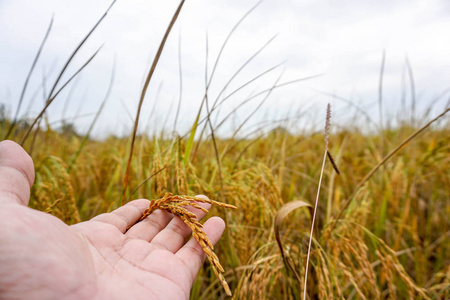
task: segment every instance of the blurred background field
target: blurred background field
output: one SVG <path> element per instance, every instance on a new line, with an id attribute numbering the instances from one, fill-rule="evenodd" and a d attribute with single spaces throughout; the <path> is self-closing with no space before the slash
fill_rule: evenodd
<path id="1" fill-rule="evenodd" d="M 450 151 L 449 86 L 437 84 L 448 79 L 446 72 L 435 73 L 436 85 L 421 90 L 413 66 L 408 58 L 403 58 L 396 87 L 389 69 L 389 50 L 378 49 L 371 87 L 364 87 L 363 98 L 342 96 L 326 88 L 309 87 L 315 96 L 293 96 L 302 85 L 323 77 L 320 71 L 292 76 L 291 64 L 258 57 L 268 50 L 265 45 L 270 36 L 248 53 L 239 53 L 232 72 L 223 72 L 231 55 L 226 53 L 227 35 L 222 35 L 218 46 L 205 47 L 200 54 L 203 58 L 195 93 L 189 92 L 189 83 L 181 79 L 193 70 L 184 68 L 174 32 L 169 35 L 168 44 L 169 57 L 161 56 L 162 66 L 156 65 L 155 74 L 169 72 L 173 78 L 166 89 L 159 75 L 151 80 L 146 98 L 145 78 L 165 29 L 171 17 L 161 22 L 158 39 L 151 41 L 154 47 L 142 77 L 135 85 L 135 94 L 123 101 L 117 92 L 123 85 L 120 63 L 95 71 L 104 78 L 94 83 L 95 106 L 88 100 L 89 113 L 85 114 L 72 103 L 82 106 L 85 88 L 80 77 L 94 67 L 89 59 L 97 49 L 90 44 L 91 35 L 71 60 L 71 52 L 49 72 L 38 62 L 36 69 L 23 71 L 20 85 L 14 85 L 14 101 L 7 92 L 0 99 L 0 139 L 8 138 L 23 144 L 35 162 L 36 176 L 30 203 L 32 207 L 52 214 L 71 224 L 90 219 L 97 214 L 113 210 L 121 205 L 124 191 L 124 176 L 128 178 L 125 199 L 147 198 L 156 199 L 168 192 L 183 195 L 205 194 L 210 198 L 236 205 L 236 212 L 213 207 L 209 215 L 220 215 L 227 223 L 225 234 L 215 249 L 226 272 L 225 276 L 236 299 L 301 299 L 312 213 L 306 204 L 314 205 L 318 186 L 324 149 L 325 103 L 332 102 L 331 128 L 329 149 L 340 171 L 339 175 L 327 160 L 320 194 L 310 261 L 307 290 L 309 299 L 448 299 L 450 295 Z M 226 295 L 209 265 L 205 263 L 192 289 L 191 299 L 227 299 Z M 239 25 L 235 31 L 229 26 L 229 40 L 239 36 L 239 29 L 258 7 L 245 17 L 245 9 L 233 22 Z M 142 115 L 136 118 L 139 95 L 143 91 Z M 439 115 L 438 119 L 418 134 L 419 129 Z M 88 27 L 72 49 L 87 35 Z M 22 84 L 28 73 L 31 85 Z M 119 109 L 109 101 L 123 102 Z M 413 139 L 402 145 L 413 133 L 418 133 Z M 92 60 L 93 64 L 101 55 L 101 51 Z M 171 69 L 163 68 L 171 60 Z M 377 172 L 366 178 L 375 167 Z M 248 68 L 255 63 L 261 68 Z"/>
<path id="2" fill-rule="evenodd" d="M 331 232 L 327 230 L 343 203 L 362 179 L 382 158 L 386 153 L 415 130 L 412 126 L 404 126 L 374 134 L 362 134 L 354 127 L 332 134 L 330 148 L 342 174 L 337 176 L 329 163 L 326 168 L 317 217 L 317 229 L 311 255 L 311 266 L 309 294 L 311 298 L 393 298 L 397 299 L 420 298 L 444 299 L 448 297 L 450 284 L 449 201 L 449 129 L 448 118 L 439 127 L 428 129 L 387 162 L 363 187 L 357 194 L 343 217 Z M 184 164 L 186 139 L 178 139 L 138 137 L 131 169 L 131 189 L 141 186 L 129 198 L 157 198 L 168 192 L 191 195 L 200 194 L 236 205 L 240 209 L 228 212 L 214 208 L 209 215 L 218 215 L 227 220 L 228 230 L 216 250 L 227 272 L 226 277 L 237 299 L 298 299 L 302 286 L 297 277 L 285 267 L 273 230 L 274 216 L 284 203 L 297 200 L 314 203 L 323 149 L 323 137 L 321 133 L 293 135 L 279 127 L 266 135 L 250 139 L 215 139 L 220 154 L 221 176 L 218 169 L 212 139 L 196 140 L 188 163 Z M 126 166 L 128 140 L 111 137 L 103 141 L 87 140 L 78 156 L 77 152 L 83 143 L 82 138 L 72 131 L 59 132 L 45 126 L 25 147 L 32 154 L 37 174 L 32 193 L 31 207 L 54 214 L 69 224 L 88 219 L 97 214 L 111 210 L 121 205 L 122 179 Z M 284 252 L 302 279 L 311 217 L 305 207 L 291 212 L 280 225 Z M 219 299 L 226 296 L 206 263 L 192 291 L 192 299 Z M 2 119 L 1 134 L 8 125 L 8 120 Z M 21 134 L 20 129 L 13 138 L 19 142 Z"/>

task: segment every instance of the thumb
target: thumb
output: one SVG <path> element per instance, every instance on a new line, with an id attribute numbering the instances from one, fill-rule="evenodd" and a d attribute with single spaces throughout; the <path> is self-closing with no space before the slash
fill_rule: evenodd
<path id="1" fill-rule="evenodd" d="M 31 157 L 27 154 L 23 148 L 14 142 L 6 140 L 1 142 L 0 143 L 0 204 L 11 202 L 15 202 L 24 205 L 28 205 L 30 194 L 30 189 L 34 181 L 35 174 L 34 173 L 34 166 Z"/>

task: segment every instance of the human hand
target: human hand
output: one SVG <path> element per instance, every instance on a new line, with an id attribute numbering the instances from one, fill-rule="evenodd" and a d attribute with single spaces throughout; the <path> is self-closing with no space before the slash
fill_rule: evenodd
<path id="1" fill-rule="evenodd" d="M 143 199 L 132 201 L 110 213 L 102 214 L 88 221 L 69 226 L 54 216 L 27 207 L 29 201 L 30 189 L 34 180 L 34 168 L 31 158 L 20 146 L 10 141 L 2 141 L 0 147 L 0 299 L 188 299 L 191 287 L 205 258 L 205 254 L 195 239 L 188 239 L 191 230 L 179 219 L 164 211 L 157 210 L 141 222 L 135 224 L 149 204 L 148 200 Z M 213 216 L 204 225 L 204 230 L 214 245 L 223 233 L 225 225 L 222 219 Z M 205 214 L 198 209 L 188 208 L 201 219 Z M 209 208 L 209 204 L 199 203 L 202 207 Z"/>

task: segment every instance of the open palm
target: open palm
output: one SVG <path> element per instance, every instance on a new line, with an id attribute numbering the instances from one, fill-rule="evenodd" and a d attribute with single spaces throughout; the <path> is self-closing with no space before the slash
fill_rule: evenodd
<path id="1" fill-rule="evenodd" d="M 89 221 L 69 226 L 53 216 L 27 207 L 30 193 L 30 188 L 34 180 L 34 169 L 31 159 L 21 147 L 10 141 L 0 142 L 0 299 L 187 299 L 192 285 L 205 257 L 200 245 L 193 239 L 188 240 L 190 229 L 178 218 L 174 218 L 171 214 L 157 210 L 141 222 L 135 224 L 149 204 L 148 200 L 142 199 L 133 201 L 110 213 L 100 215 Z M 215 217 L 209 219 L 204 225 L 204 229 L 214 245 L 224 231 L 224 221 Z M 196 209 L 190 209 L 201 219 L 204 213 Z M 203 207 L 208 208 L 208 204 L 202 203 Z"/>

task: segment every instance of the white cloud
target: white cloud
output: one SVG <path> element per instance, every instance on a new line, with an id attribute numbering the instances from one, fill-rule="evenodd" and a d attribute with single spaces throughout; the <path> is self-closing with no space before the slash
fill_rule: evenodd
<path id="1" fill-rule="evenodd" d="M 233 35 L 222 55 L 210 90 L 212 99 L 246 60 L 274 35 L 279 35 L 246 69 L 226 91 L 231 91 L 269 67 L 286 60 L 283 81 L 324 73 L 322 77 L 276 91 L 265 104 L 259 116 L 280 116 L 315 103 L 324 103 L 331 99 L 312 91 L 319 90 L 358 100 L 368 105 L 377 99 L 378 79 L 382 53 L 386 50 L 386 64 L 384 81 L 386 102 L 398 103 L 402 88 L 401 79 L 406 56 L 412 64 L 418 92 L 426 101 L 450 86 L 450 44 L 448 37 L 450 8 L 446 0 L 386 1 L 308 1 L 268 0 L 261 3 L 243 22 Z M 84 71 L 73 94 L 68 114 L 74 115 L 82 101 L 81 114 L 97 111 L 106 91 L 114 59 L 116 63 L 116 79 L 112 95 L 98 128 L 122 131 L 131 126 L 122 104 L 134 115 L 143 80 L 178 1 L 118 0 L 110 13 L 72 63 L 69 74 L 73 73 L 100 45 L 105 44 L 98 56 Z M 5 103 L 14 111 L 26 75 L 53 13 L 55 17 L 54 26 L 27 94 L 27 102 L 32 93 L 42 85 L 43 73 L 47 73 L 56 60 L 56 64 L 47 83 L 47 88 L 71 52 L 107 8 L 110 2 L 81 0 L 75 2 L 18 0 L 2 2 L 0 12 L 0 97 L 0 102 Z M 183 71 L 183 96 L 181 125 L 186 126 L 193 121 L 204 92 L 205 38 L 207 31 L 209 42 L 209 73 L 222 44 L 233 26 L 255 3 L 254 1 L 217 1 L 193 0 L 187 1 L 170 36 L 148 92 L 142 117 L 145 121 L 156 101 L 157 113 L 153 116 L 161 127 L 167 113 L 177 103 L 179 95 L 178 54 L 178 39 L 180 34 Z M 224 116 L 248 96 L 270 86 L 281 72 L 281 68 L 239 93 L 222 108 L 220 115 Z M 59 119 L 69 88 L 51 107 L 49 113 L 52 118 Z M 235 120 L 243 120 L 259 101 L 252 101 L 242 109 L 243 114 L 236 116 Z M 42 91 L 32 111 L 37 112 L 42 106 Z M 80 126 L 87 127 L 91 119 L 80 119 Z M 162 82 L 162 87 L 157 100 L 156 94 Z"/>

